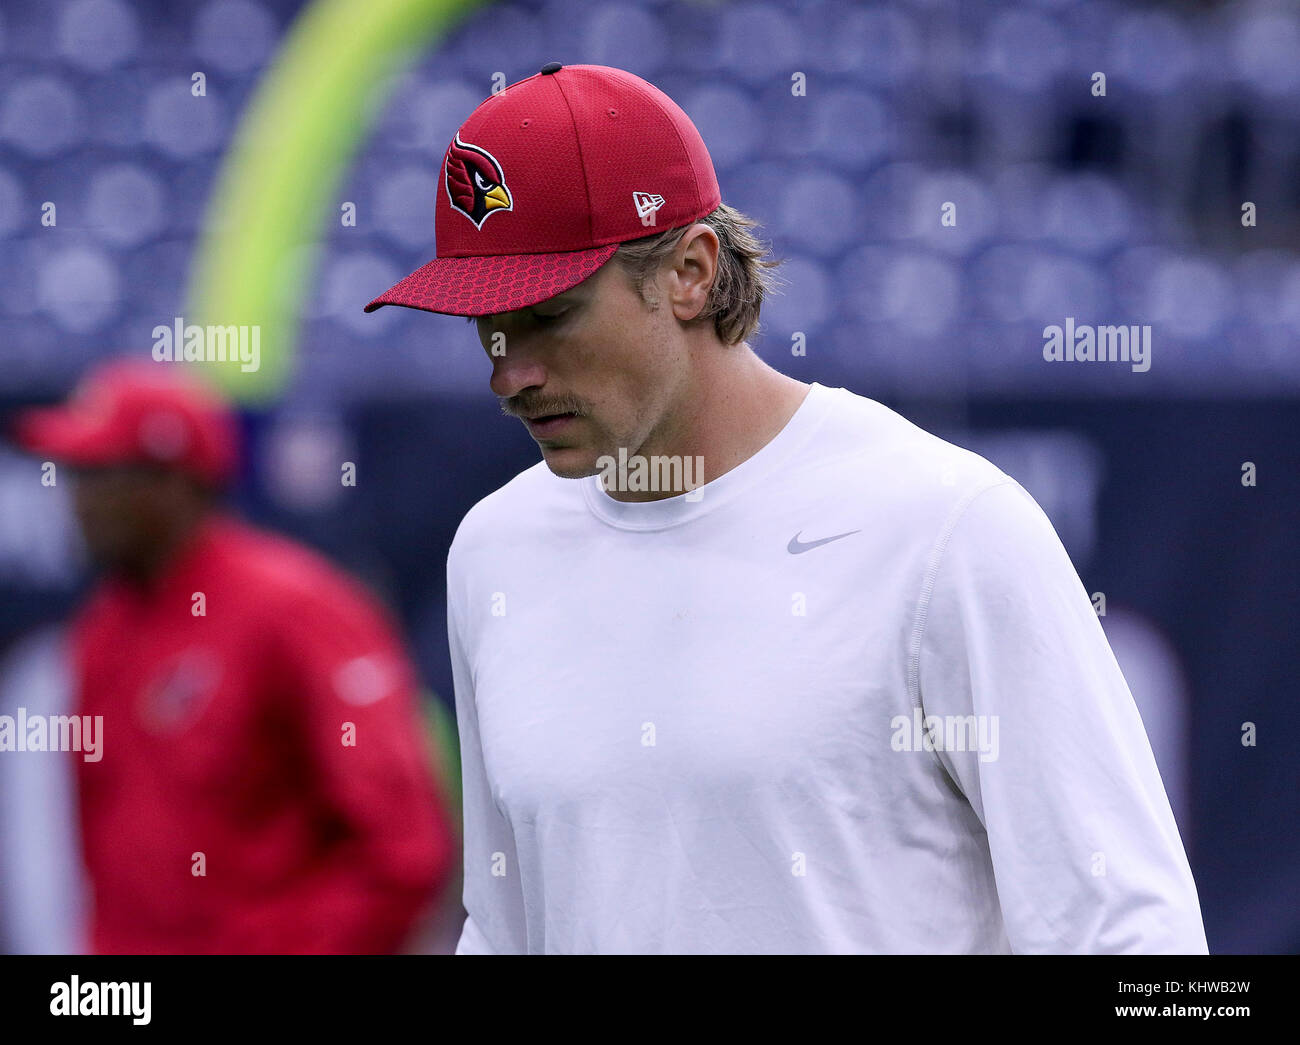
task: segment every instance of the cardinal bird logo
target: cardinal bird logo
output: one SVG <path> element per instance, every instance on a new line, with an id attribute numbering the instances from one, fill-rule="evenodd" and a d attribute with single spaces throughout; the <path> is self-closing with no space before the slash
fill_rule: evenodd
<path id="1" fill-rule="evenodd" d="M 475 145 L 461 141 L 458 133 L 450 146 L 445 164 L 445 184 L 450 206 L 466 216 L 480 229 L 488 216 L 499 211 L 510 211 L 513 207 L 513 199 L 504 181 L 504 174 L 498 161 L 487 151 Z"/>

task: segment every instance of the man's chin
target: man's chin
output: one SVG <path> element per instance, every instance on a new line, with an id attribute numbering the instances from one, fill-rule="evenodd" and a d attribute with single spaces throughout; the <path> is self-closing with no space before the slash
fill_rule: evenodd
<path id="1" fill-rule="evenodd" d="M 543 458 L 548 467 L 557 478 L 578 479 L 597 474 L 601 471 L 597 466 L 595 456 L 591 451 L 576 447 L 548 447 L 542 446 Z"/>

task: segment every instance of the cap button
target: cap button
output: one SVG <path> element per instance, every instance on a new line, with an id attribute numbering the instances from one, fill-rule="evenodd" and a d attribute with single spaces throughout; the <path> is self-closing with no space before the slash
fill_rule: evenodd
<path id="1" fill-rule="evenodd" d="M 553 74 L 557 72 L 563 67 L 562 63 L 556 62 L 549 62 L 540 69 L 540 74 Z"/>

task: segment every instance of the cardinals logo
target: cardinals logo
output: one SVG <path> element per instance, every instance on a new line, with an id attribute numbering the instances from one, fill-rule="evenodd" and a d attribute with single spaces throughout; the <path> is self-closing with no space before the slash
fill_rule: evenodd
<path id="1" fill-rule="evenodd" d="M 498 161 L 487 151 L 477 146 L 462 142 L 457 134 L 449 149 L 445 164 L 445 184 L 450 206 L 466 216 L 480 229 L 488 216 L 499 211 L 510 211 L 513 207 L 513 199 L 504 182 L 504 175 Z"/>

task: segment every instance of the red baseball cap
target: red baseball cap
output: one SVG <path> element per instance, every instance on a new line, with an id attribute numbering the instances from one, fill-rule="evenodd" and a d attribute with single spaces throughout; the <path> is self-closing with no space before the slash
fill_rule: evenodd
<path id="1" fill-rule="evenodd" d="M 16 418 L 14 438 L 27 451 L 75 466 L 90 467 L 135 463 L 157 464 L 188 472 L 211 487 L 223 486 L 234 474 L 238 461 L 238 432 L 233 412 L 216 394 L 193 378 L 174 371 L 175 364 L 117 360 L 91 371 L 64 405 L 26 410 Z"/>
<path id="2" fill-rule="evenodd" d="M 644 79 L 613 67 L 549 63 L 534 75 L 509 86 L 481 103 L 456 134 L 445 153 L 435 209 L 436 257 L 364 307 L 366 312 L 391 304 L 444 314 L 482 316 L 528 307 L 578 285 L 612 257 L 619 243 L 692 223 L 716 209 L 722 201 L 712 161 L 696 127 L 672 99 Z"/>

